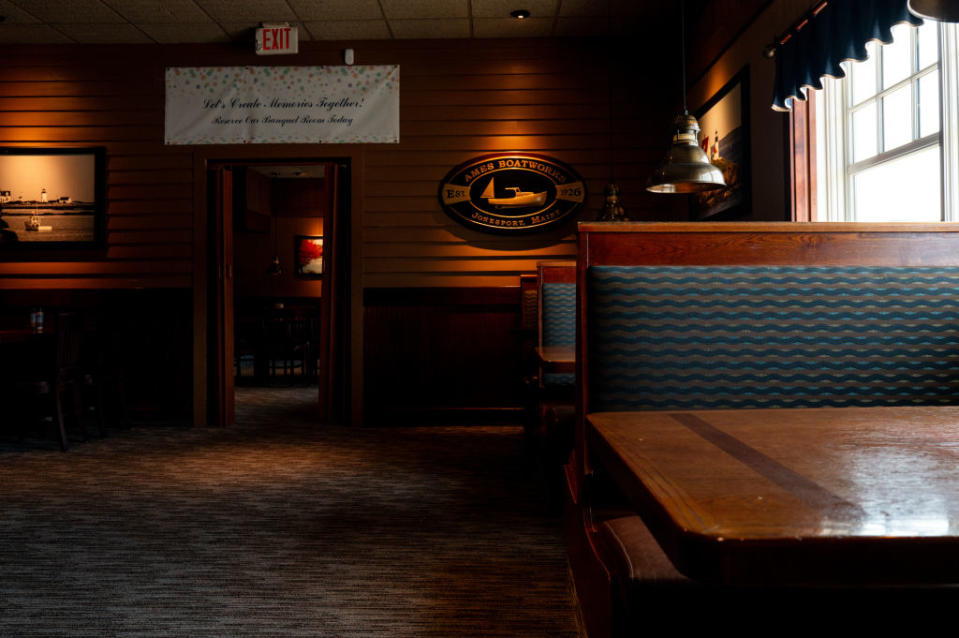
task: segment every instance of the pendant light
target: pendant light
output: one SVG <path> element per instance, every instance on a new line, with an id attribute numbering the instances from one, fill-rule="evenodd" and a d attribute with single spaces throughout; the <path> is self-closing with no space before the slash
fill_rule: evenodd
<path id="1" fill-rule="evenodd" d="M 681 0 L 681 27 L 683 112 L 675 118 L 673 125 L 674 131 L 670 148 L 663 164 L 650 176 L 647 186 L 648 191 L 659 193 L 693 193 L 725 187 L 725 183 L 721 171 L 711 163 L 698 143 L 699 125 L 695 117 L 688 113 L 686 101 L 685 46 L 685 3 Z"/>
<path id="2" fill-rule="evenodd" d="M 910 12 L 917 16 L 943 22 L 959 22 L 959 3 L 954 0 L 908 0 L 908 7 Z"/>

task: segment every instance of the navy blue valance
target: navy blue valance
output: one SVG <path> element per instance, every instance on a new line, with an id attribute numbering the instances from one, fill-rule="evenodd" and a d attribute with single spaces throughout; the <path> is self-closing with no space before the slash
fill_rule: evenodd
<path id="1" fill-rule="evenodd" d="M 822 89 L 821 77 L 845 77 L 839 62 L 847 60 L 863 61 L 867 58 L 866 43 L 872 40 L 888 43 L 892 41 L 891 27 L 904 21 L 914 25 L 921 25 L 923 21 L 909 12 L 906 0 L 829 0 L 827 5 L 802 28 L 784 43 L 777 46 L 775 55 L 776 71 L 772 109 L 782 111 L 790 110 L 792 99 L 805 100 L 804 87 Z"/>

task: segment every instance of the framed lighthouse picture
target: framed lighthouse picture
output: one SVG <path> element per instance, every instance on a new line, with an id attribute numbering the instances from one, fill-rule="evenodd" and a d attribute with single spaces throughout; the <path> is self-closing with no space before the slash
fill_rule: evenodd
<path id="1" fill-rule="evenodd" d="M 722 172 L 727 187 L 698 193 L 691 198 L 690 206 L 693 219 L 727 220 L 740 219 L 749 216 L 751 205 L 751 180 L 749 118 L 749 67 L 746 66 L 708 100 L 696 114 L 700 126 L 699 143 L 712 163 Z"/>
<path id="2" fill-rule="evenodd" d="M 0 249 L 79 247 L 94 247 L 103 245 L 105 225 L 105 148 L 46 148 L 0 147 Z"/>

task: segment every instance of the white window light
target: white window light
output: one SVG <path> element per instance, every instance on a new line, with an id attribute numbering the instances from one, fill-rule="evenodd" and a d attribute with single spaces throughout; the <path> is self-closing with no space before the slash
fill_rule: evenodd
<path id="1" fill-rule="evenodd" d="M 831 221 L 959 221 L 959 41 L 956 24 L 941 24 L 928 20 L 920 28 L 904 24 L 893 27 L 893 44 L 868 43 L 869 58 L 863 62 L 845 63 L 846 79 L 825 78 L 823 91 L 816 92 L 819 219 Z"/>

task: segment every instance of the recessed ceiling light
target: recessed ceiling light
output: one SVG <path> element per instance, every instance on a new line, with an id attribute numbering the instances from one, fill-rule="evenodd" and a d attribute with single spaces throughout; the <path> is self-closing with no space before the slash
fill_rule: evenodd
<path id="1" fill-rule="evenodd" d="M 530 12 L 525 9 L 518 9 L 511 12 L 510 15 L 514 18 L 520 20 L 525 19 L 530 17 Z"/>

